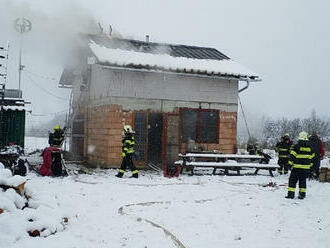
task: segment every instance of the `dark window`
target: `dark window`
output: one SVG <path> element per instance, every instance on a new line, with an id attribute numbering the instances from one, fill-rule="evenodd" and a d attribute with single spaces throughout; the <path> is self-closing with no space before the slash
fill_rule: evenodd
<path id="1" fill-rule="evenodd" d="M 182 109 L 182 138 L 185 142 L 189 140 L 190 139 L 192 139 L 196 141 L 197 127 L 197 111 L 193 110 L 184 109 L 183 111 Z"/>
<path id="2" fill-rule="evenodd" d="M 84 120 L 82 119 L 75 119 L 74 121 L 73 119 L 72 128 L 72 134 L 79 134 L 83 135 L 84 133 Z"/>
<path id="3" fill-rule="evenodd" d="M 136 160 L 139 161 L 143 161 L 145 160 L 146 146 L 146 113 L 141 113 L 137 112 L 139 113 L 135 113 L 134 123 L 135 131 L 135 143 L 136 141 L 135 150 Z"/>
<path id="4" fill-rule="evenodd" d="M 189 138 L 199 143 L 218 143 L 218 118 L 219 112 L 216 110 L 192 109 L 181 109 L 182 125 L 182 138 L 183 142 L 188 142 Z"/>
<path id="5" fill-rule="evenodd" d="M 218 128 L 217 121 L 217 112 L 215 111 L 205 111 L 201 112 L 200 113 L 200 140 L 201 142 L 210 143 L 216 143 L 217 141 L 217 126 Z"/>

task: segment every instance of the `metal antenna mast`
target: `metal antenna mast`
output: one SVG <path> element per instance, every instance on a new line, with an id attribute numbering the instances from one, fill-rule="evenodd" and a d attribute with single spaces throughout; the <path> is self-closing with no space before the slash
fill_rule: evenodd
<path id="1" fill-rule="evenodd" d="M 0 98 L 0 106 L 1 104 L 0 111 L 0 132 L 1 136 L 0 141 L 0 147 L 4 147 L 4 142 L 5 130 L 3 117 L 4 113 L 5 97 L 5 88 L 8 78 L 8 69 L 7 71 L 8 66 L 9 48 L 9 42 L 8 42 L 6 47 L 0 47 Z"/>
<path id="2" fill-rule="evenodd" d="M 18 89 L 21 90 L 21 73 L 24 67 L 21 62 L 22 62 L 21 57 L 22 59 L 22 45 L 23 33 L 25 33 L 31 31 L 32 27 L 32 24 L 28 19 L 24 18 L 18 18 L 14 20 L 15 24 L 15 27 L 16 31 L 20 33 L 20 41 L 19 60 L 19 85 Z"/>
<path id="3" fill-rule="evenodd" d="M 9 41 L 7 44 L 7 47 L 0 47 L 0 86 L 1 106 L 1 110 L 3 110 L 4 101 L 5 93 L 5 86 L 7 82 L 8 76 L 8 72 L 7 70 L 8 66 L 9 48 Z"/>

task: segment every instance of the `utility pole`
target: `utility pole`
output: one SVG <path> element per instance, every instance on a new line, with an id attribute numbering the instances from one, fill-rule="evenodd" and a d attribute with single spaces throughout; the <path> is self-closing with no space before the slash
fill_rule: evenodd
<path id="1" fill-rule="evenodd" d="M 24 65 L 22 65 L 22 46 L 23 34 L 28 32 L 31 31 L 32 27 L 32 24 L 28 19 L 24 18 L 18 18 L 14 20 L 15 24 L 15 27 L 16 31 L 20 33 L 20 39 L 19 58 L 19 83 L 18 88 L 20 92 L 21 88 L 21 73 L 24 67 Z"/>
<path id="2" fill-rule="evenodd" d="M 0 84 L 1 108 L 2 111 L 3 107 L 5 93 L 5 86 L 7 82 L 8 75 L 7 71 L 8 72 L 7 68 L 8 68 L 9 47 L 9 41 L 7 44 L 7 47 L 0 46 Z"/>
<path id="3" fill-rule="evenodd" d="M 0 136 L 0 148 L 4 147 L 5 128 L 4 117 L 5 94 L 5 88 L 7 81 L 8 75 L 7 71 L 8 72 L 7 68 L 8 68 L 9 47 L 9 43 L 7 43 L 7 47 L 4 47 L 0 46 L 0 106 Z"/>

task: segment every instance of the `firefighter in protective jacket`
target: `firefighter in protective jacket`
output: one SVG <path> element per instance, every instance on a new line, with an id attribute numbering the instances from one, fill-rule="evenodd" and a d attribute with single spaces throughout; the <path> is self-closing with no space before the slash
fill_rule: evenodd
<path id="1" fill-rule="evenodd" d="M 308 134 L 304 131 L 299 134 L 298 143 L 291 148 L 290 152 L 290 156 L 289 163 L 292 167 L 291 173 L 289 178 L 288 193 L 287 198 L 293 199 L 295 194 L 295 190 L 297 182 L 299 181 L 299 194 L 298 199 L 304 199 L 306 195 L 306 179 L 308 176 L 309 171 L 312 165 L 312 159 L 314 158 L 315 154 L 308 140 Z"/>
<path id="2" fill-rule="evenodd" d="M 59 125 L 55 125 L 54 127 L 54 131 L 53 133 L 49 133 L 49 141 L 48 141 L 50 146 L 59 147 L 61 147 L 64 141 L 65 137 L 65 132 L 66 128 L 65 126 L 62 130 L 61 127 Z"/>
<path id="3" fill-rule="evenodd" d="M 124 128 L 124 136 L 122 142 L 122 163 L 118 173 L 116 177 L 122 178 L 124 174 L 127 167 L 129 167 L 132 172 L 132 176 L 130 177 L 137 178 L 138 178 L 138 171 L 134 165 L 133 162 L 132 157 L 134 154 L 134 144 L 135 146 L 134 133 L 135 133 L 130 125 L 125 125 Z"/>
<path id="4" fill-rule="evenodd" d="M 283 174 L 287 174 L 289 169 L 290 169 L 290 165 L 288 163 L 289 161 L 290 149 L 292 145 L 292 141 L 290 139 L 289 134 L 285 133 L 281 138 L 281 141 L 277 143 L 275 149 L 278 154 L 279 159 L 278 160 L 278 165 L 281 167 L 278 169 L 278 173 L 280 174 L 285 173 Z"/>
<path id="5" fill-rule="evenodd" d="M 322 160 L 325 154 L 324 147 L 324 145 L 320 138 L 315 131 L 309 138 L 310 143 L 315 153 L 315 156 L 313 160 L 313 165 L 312 165 L 309 177 L 314 179 L 318 179 L 319 177 L 320 160 Z"/>

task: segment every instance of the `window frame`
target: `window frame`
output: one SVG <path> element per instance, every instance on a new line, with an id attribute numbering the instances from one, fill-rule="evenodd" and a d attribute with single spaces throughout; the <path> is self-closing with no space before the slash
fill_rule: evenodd
<path id="1" fill-rule="evenodd" d="M 180 108 L 180 134 L 181 142 L 183 143 L 187 143 L 187 140 L 184 140 L 183 135 L 183 112 L 186 111 L 193 111 L 197 112 L 196 132 L 195 142 L 197 143 L 210 144 L 218 144 L 219 142 L 219 138 L 220 128 L 219 130 L 220 123 L 220 119 L 219 117 L 220 111 L 215 109 L 211 109 L 191 108 Z M 204 112 L 214 112 L 216 115 L 216 136 L 214 141 L 202 141 L 201 138 L 201 130 L 202 126 L 201 122 L 201 113 L 203 113 Z"/>

